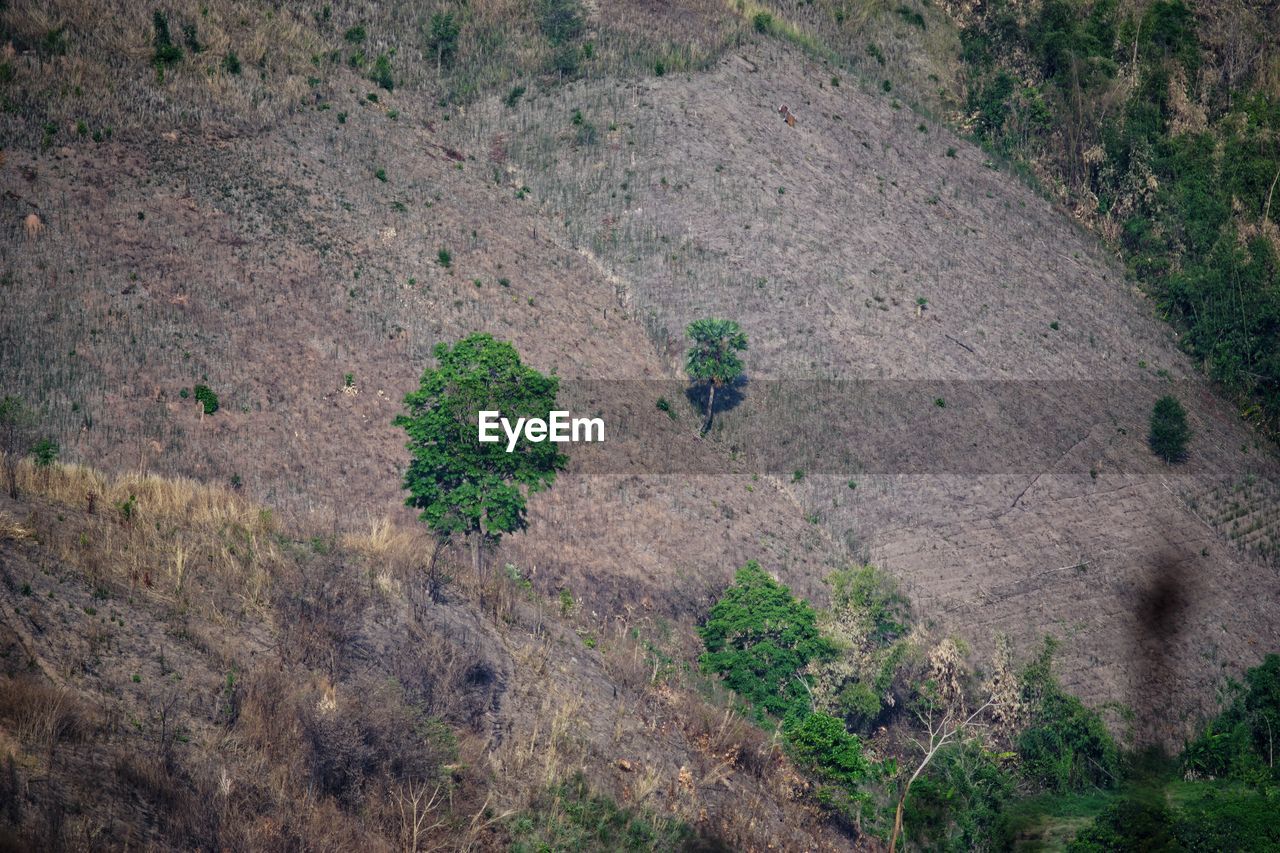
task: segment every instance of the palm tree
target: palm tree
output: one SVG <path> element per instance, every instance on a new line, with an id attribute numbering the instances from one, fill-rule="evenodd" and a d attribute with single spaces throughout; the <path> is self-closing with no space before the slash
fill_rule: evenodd
<path id="1" fill-rule="evenodd" d="M 711 427 L 716 389 L 732 382 L 742 375 L 743 365 L 738 353 L 748 349 L 747 338 L 736 322 L 722 319 L 706 318 L 690 323 L 685 332 L 693 343 L 688 352 L 686 370 L 692 380 L 707 387 L 706 417 L 701 431 L 704 435 Z"/>

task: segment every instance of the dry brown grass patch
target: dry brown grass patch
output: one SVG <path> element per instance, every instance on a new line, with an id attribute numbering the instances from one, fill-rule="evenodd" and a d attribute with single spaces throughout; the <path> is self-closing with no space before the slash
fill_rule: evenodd
<path id="1" fill-rule="evenodd" d="M 33 753 L 51 753 L 59 743 L 81 740 L 89 734 L 91 715 L 76 695 L 66 689 L 51 686 L 36 678 L 22 677 L 0 679 L 0 721 L 4 721 L 23 745 Z"/>
<path id="2" fill-rule="evenodd" d="M 18 475 L 23 492 L 39 496 L 63 509 L 57 520 L 41 517 L 35 532 L 59 557 L 81 570 L 93 584 L 113 583 L 160 598 L 172 604 L 205 606 L 213 614 L 238 601 L 241 606 L 262 607 L 272 579 L 286 563 L 273 512 L 224 489 L 187 479 L 123 474 L 110 476 L 81 465 L 56 465 L 41 469 L 24 462 Z M 193 597 L 192 582 L 206 589 L 203 595 Z M 67 509 L 76 513 L 67 520 Z"/>

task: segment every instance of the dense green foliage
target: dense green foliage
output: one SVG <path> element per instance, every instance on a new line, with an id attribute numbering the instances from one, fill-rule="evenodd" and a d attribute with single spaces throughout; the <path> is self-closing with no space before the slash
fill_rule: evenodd
<path id="1" fill-rule="evenodd" d="M 1280 655 L 1270 655 L 1231 690 L 1230 704 L 1188 748 L 1179 767 L 1168 757 L 1123 755 L 1098 713 L 1061 688 L 1051 669 L 1057 642 L 1047 637 L 1042 652 L 1018 674 L 1022 720 L 1008 752 L 981 737 L 963 737 L 939 751 L 910 788 L 904 808 L 905 837 L 920 850 L 1006 850 L 1018 839 L 1038 839 L 1084 853 L 1119 850 L 1271 850 L 1280 845 L 1280 826 L 1272 817 L 1280 803 L 1272 755 L 1272 734 L 1280 720 Z M 889 577 L 866 565 L 833 574 L 833 609 L 819 620 L 811 608 L 751 561 L 740 570 L 700 630 L 707 649 L 702 668 L 719 674 L 749 703 L 758 722 L 781 715 L 783 742 L 790 757 L 814 778 L 813 797 L 822 807 L 860 832 L 876 833 L 882 815 L 875 806 L 887 793 L 878 783 L 896 778 L 897 760 L 873 761 L 847 719 L 830 712 L 822 696 L 831 683 L 859 683 L 861 661 L 875 660 L 875 652 L 904 647 L 908 605 Z M 896 701 L 900 708 L 918 700 L 925 686 L 917 684 Z M 1183 768 L 1194 777 L 1214 776 L 1232 782 L 1182 781 Z"/>
<path id="2" fill-rule="evenodd" d="M 1186 447 L 1191 435 L 1187 422 L 1185 409 L 1175 397 L 1167 395 L 1156 401 L 1150 419 L 1148 442 L 1153 452 L 1158 456 L 1168 462 L 1180 462 L 1186 458 Z"/>
<path id="3" fill-rule="evenodd" d="M 841 815 L 855 820 L 869 797 L 860 787 L 877 770 L 864 754 L 860 737 L 848 732 L 842 720 L 820 712 L 793 715 L 783 724 L 787 750 L 797 764 L 813 773 L 821 783 L 814 793 L 819 803 Z"/>
<path id="4" fill-rule="evenodd" d="M 157 9 L 153 14 L 153 30 L 154 28 L 152 62 L 158 69 L 176 64 L 182 59 L 183 53 L 180 47 L 173 43 L 169 25 L 168 15 Z"/>
<path id="5" fill-rule="evenodd" d="M 193 389 L 193 395 L 196 401 L 200 403 L 204 414 L 211 415 L 215 413 L 219 407 L 219 400 L 216 393 L 208 386 L 203 384 L 196 384 Z"/>
<path id="6" fill-rule="evenodd" d="M 786 749 L 797 764 L 819 780 L 813 794 L 819 804 L 853 825 L 860 824 L 863 807 L 870 798 L 861 785 L 886 769 L 864 756 L 861 738 L 847 729 L 844 720 L 816 709 L 811 666 L 826 663 L 838 653 L 838 647 L 819 630 L 816 613 L 808 603 L 792 596 L 788 588 L 773 580 L 754 560 L 738 570 L 735 579 L 712 609 L 700 631 L 707 650 L 701 659 L 702 669 L 722 675 L 726 684 L 751 703 L 749 711 L 758 722 L 765 723 L 769 714 L 783 718 L 782 732 Z"/>
<path id="7" fill-rule="evenodd" d="M 1004 808 L 1016 795 L 1014 776 L 1001 763 L 1010 756 L 993 753 L 976 741 L 969 741 L 941 753 L 912 787 L 906 804 L 905 825 L 911 829 L 910 839 L 923 849 L 963 851 L 1000 848 L 996 840 L 1004 830 Z"/>
<path id="8" fill-rule="evenodd" d="M 1280 739 L 1280 655 L 1270 653 L 1260 665 L 1247 671 L 1244 684 L 1232 684 L 1230 703 L 1185 750 L 1184 759 L 1186 769 L 1198 775 L 1259 783 L 1280 781 L 1280 771 L 1275 762 Z"/>
<path id="9" fill-rule="evenodd" d="M 1191 6 L 1183 0 L 1161 0 L 1136 6 L 1112 0 L 1048 0 L 1030 8 L 1013 0 L 996 0 L 983 4 L 961 36 L 968 80 L 968 105 L 976 133 L 990 148 L 1048 165 L 1073 200 L 1091 207 L 1107 233 L 1115 233 L 1133 272 L 1157 298 L 1167 317 L 1185 332 L 1181 343 L 1227 390 L 1253 401 L 1246 413 L 1272 431 L 1280 428 L 1280 266 L 1271 242 L 1257 232 L 1262 219 L 1280 224 L 1280 206 L 1271 203 L 1280 169 L 1280 103 L 1260 80 L 1267 62 L 1240 62 L 1245 52 L 1264 58 L 1266 33 L 1252 32 L 1242 17 L 1220 23 L 1235 41 L 1206 43 Z"/>
<path id="10" fill-rule="evenodd" d="M 1041 788 L 1056 792 L 1077 791 L 1089 787 L 1107 788 L 1115 785 L 1121 777 L 1120 754 L 1114 740 L 1097 712 L 1087 707 L 1077 698 L 1065 692 L 1052 674 L 1051 667 L 1055 644 L 1047 640 L 1041 655 L 1025 669 L 1022 676 L 1023 696 L 1028 715 L 1028 723 L 1019 736 L 1016 745 L 1021 758 L 1023 774 L 1026 779 Z"/>
<path id="11" fill-rule="evenodd" d="M 1158 851 L 1170 853 L 1201 851 L 1271 851 L 1280 847 L 1280 823 L 1274 817 L 1280 810 L 1280 793 L 1273 789 L 1220 789 L 1201 783 L 1190 788 L 1183 797 L 1172 798 L 1164 786 L 1135 788 L 1118 798 L 1098 815 L 1092 824 L 1081 830 L 1068 848 L 1069 853 L 1112 853 L 1116 851 Z"/>
<path id="12" fill-rule="evenodd" d="M 519 442 L 513 452 L 507 453 L 505 442 L 481 443 L 477 440 L 478 411 L 494 409 L 513 422 L 522 417 L 546 418 L 555 405 L 559 381 L 523 365 L 514 347 L 487 334 L 472 334 L 452 346 L 438 343 L 433 352 L 438 365 L 423 372 L 419 389 L 405 395 L 405 412 L 393 421 L 408 433 L 411 458 L 403 483 L 410 494 L 405 503 L 420 510 L 420 518 L 441 535 L 461 533 L 493 539 L 524 527 L 527 495 L 549 487 L 567 459 L 552 442 Z"/>
<path id="13" fill-rule="evenodd" d="M 540 853 L 544 851 L 598 851 L 602 853 L 618 851 L 675 851 L 689 847 L 693 835 L 684 824 L 622 807 L 609 798 L 591 793 L 583 774 L 577 773 L 571 779 L 548 790 L 532 806 L 509 821 L 508 826 L 512 841 L 510 849 L 513 853 Z"/>
<path id="14" fill-rule="evenodd" d="M 809 604 L 792 596 L 788 588 L 774 580 L 754 561 L 750 561 L 736 573 L 734 582 L 711 609 L 705 623 L 698 629 L 707 650 L 701 657 L 702 669 L 722 675 L 726 684 L 751 704 L 753 715 L 763 721 L 765 712 L 780 717 L 790 714 L 804 715 L 810 708 L 810 676 L 803 671 L 811 660 L 829 657 L 835 653 L 835 646 L 818 632 L 816 613 Z"/>
<path id="15" fill-rule="evenodd" d="M 1243 683 L 1230 685 L 1228 705 L 1186 749 L 1179 764 L 1171 766 L 1166 758 L 1153 769 L 1133 768 L 1118 794 L 1098 812 L 1092 823 L 1080 831 L 1068 849 L 1076 853 L 1127 850 L 1192 851 L 1262 851 L 1280 848 L 1280 824 L 1274 817 L 1280 810 L 1280 792 L 1273 756 L 1275 726 L 1280 720 L 1280 655 L 1271 654 L 1258 666 L 1247 672 Z"/>
<path id="16" fill-rule="evenodd" d="M 790 753 L 800 764 L 816 768 L 821 776 L 851 789 L 865 778 L 870 770 L 870 764 L 863 755 L 861 742 L 857 736 L 849 733 L 841 720 L 822 713 L 811 713 L 789 719 L 784 727 Z"/>
<path id="17" fill-rule="evenodd" d="M 1180 849 L 1175 841 L 1172 816 L 1163 799 L 1162 792 L 1145 790 L 1119 799 L 1095 818 L 1094 822 L 1079 833 L 1068 849 L 1072 853 L 1108 853 L 1112 851 L 1167 851 Z"/>
<path id="18" fill-rule="evenodd" d="M 1241 788 L 1223 790 L 1201 785 L 1199 793 L 1180 808 L 1174 836 L 1186 851 L 1272 851 L 1280 849 L 1280 804 L 1280 790 L 1273 786 L 1249 789 Z"/>

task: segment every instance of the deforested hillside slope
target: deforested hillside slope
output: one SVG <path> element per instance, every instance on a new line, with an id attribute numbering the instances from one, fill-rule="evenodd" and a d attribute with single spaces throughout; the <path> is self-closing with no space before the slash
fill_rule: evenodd
<path id="1" fill-rule="evenodd" d="M 0 495 L 0 747 L 3 751 L 1 848 L 11 850 L 163 848 L 493 850 L 567 836 L 581 824 L 581 841 L 625 838 L 638 849 L 850 849 L 851 840 L 803 800 L 804 780 L 767 734 L 691 690 L 654 677 L 652 659 L 664 646 L 642 643 L 631 630 L 639 621 L 601 626 L 500 575 L 475 576 L 462 564 L 444 601 L 431 602 L 415 560 L 430 544 L 420 529 L 383 523 L 361 532 L 309 539 L 281 523 L 272 510 L 219 487 L 151 476 L 107 476 L 80 466 L 24 467 L 21 503 Z M 102 496 L 96 507 L 84 505 L 88 491 Z"/>
<path id="2" fill-rule="evenodd" d="M 818 439 L 852 448 L 852 462 L 832 465 L 830 456 L 781 450 L 773 472 L 790 474 L 792 457 L 820 460 L 794 488 L 835 538 L 902 577 L 926 613 L 981 647 L 1002 631 L 1024 647 L 1046 632 L 1065 638 L 1066 683 L 1086 697 L 1148 707 L 1153 694 L 1179 712 L 1140 718 L 1140 735 L 1176 744 L 1211 697 L 1202 689 L 1277 642 L 1274 498 L 1248 484 L 1277 481 L 1272 453 L 1208 387 L 1119 266 L 1061 211 L 945 128 L 787 48 L 771 43 L 727 56 L 708 76 L 667 77 L 623 87 L 583 83 L 512 111 L 496 103 L 473 115 L 457 137 L 476 146 L 510 131 L 517 174 L 614 277 L 673 364 L 684 324 L 708 313 L 734 317 L 753 335 L 749 377 L 765 383 L 722 417 L 719 437 L 730 448 L 759 439 L 779 415 L 762 390 L 795 379 L 920 381 L 914 410 L 903 412 L 902 463 L 859 444 L 862 434 L 835 421 Z M 1161 393 L 1176 393 L 1190 407 L 1198 439 L 1186 464 L 1171 469 L 1144 446 L 1150 406 Z M 1034 428 L 1066 427 L 1027 457 L 1016 417 L 974 429 L 966 413 L 1015 404 L 1030 405 Z M 1241 547 L 1241 527 L 1201 515 L 1200 504 L 1234 492 L 1263 547 Z M 1151 600 L 1165 601 L 1160 631 L 1149 633 Z M 1019 398 L 1033 379 L 1056 389 Z M 969 446 L 988 460 L 967 466 Z M 781 119 L 781 103 L 797 118 L 793 127 Z M 1008 463 L 989 459 L 1009 447 Z"/>
<path id="3" fill-rule="evenodd" d="M 183 474 L 244 489 L 319 530 L 353 529 L 400 510 L 404 435 L 390 424 L 438 344 L 480 330 L 514 342 L 532 365 L 569 379 L 671 377 L 610 281 L 576 251 L 563 229 L 505 183 L 495 184 L 488 149 L 450 147 L 422 98 L 383 92 L 376 104 L 344 78 L 318 94 L 318 104 L 262 132 L 235 136 L 212 125 L 98 143 L 82 138 L 44 152 L 11 152 L 3 174 L 10 247 L 2 341 L 8 389 L 44 409 L 51 434 L 78 458 L 113 468 Z M 769 483 L 750 491 L 739 481 L 707 478 L 664 484 L 577 477 L 571 468 L 558 488 L 533 504 L 533 529 L 494 560 L 522 564 L 542 582 L 600 596 L 611 608 L 642 600 L 657 611 L 689 617 L 742 561 L 762 557 L 813 595 L 840 552 L 805 522 L 790 496 Z M 661 414 L 642 390 L 654 447 L 696 444 L 690 428 Z M 20 238 L 22 215 L 37 209 L 44 225 L 35 240 Z M 217 394 L 218 410 L 208 415 L 193 395 L 197 384 Z"/>
<path id="4" fill-rule="evenodd" d="M 1066 211 L 1028 177 L 1045 164 L 1006 162 L 963 135 L 975 34 L 952 4 L 607 0 L 357 2 L 0 0 L 0 444 L 0 732 L 0 850 L 60 847 L 281 849 L 986 849 L 1067 840 L 1095 816 L 1163 786 L 1178 837 L 1223 838 L 1219 807 L 1259 813 L 1280 777 L 1268 752 L 1278 706 L 1280 630 L 1280 467 L 1274 450 L 1214 386 L 1126 269 L 1084 226 L 1113 221 Z M 474 403 L 507 407 L 516 353 L 522 382 L 559 390 L 556 405 L 607 421 L 604 443 L 571 445 L 551 488 L 524 496 L 505 455 L 470 454 Z M 1180 0 L 1130 10 L 1091 0 L 1049 0 L 993 17 L 987 52 L 1047 21 L 1078 37 L 1072 14 L 1156 16 L 1188 33 Z M 1166 463 L 1148 445 L 1149 418 L 1163 394 L 1182 401 L 1192 434 L 1186 459 Z M 1164 174 L 1134 190 L 1171 226 L 1200 198 Z M 708 327 L 746 362 L 707 377 L 687 348 Z M 413 486 L 439 487 L 425 524 L 406 505 L 404 425 L 413 436 Z M 1168 62 L 1138 54 L 1110 92 Z M 1017 134 L 1035 101 L 1023 90 L 1000 132 Z M 456 368 L 446 347 L 462 341 L 483 364 Z M 430 425 L 431 379 L 451 420 Z M 527 528 L 506 530 L 528 497 Z"/>

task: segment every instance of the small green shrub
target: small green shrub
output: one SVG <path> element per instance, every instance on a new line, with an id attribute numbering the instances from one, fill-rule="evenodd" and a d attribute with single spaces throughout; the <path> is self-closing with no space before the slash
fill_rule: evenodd
<path id="1" fill-rule="evenodd" d="M 193 24 L 183 25 L 182 29 L 184 40 L 189 50 L 194 54 L 198 54 L 204 51 L 204 46 L 199 42 L 197 34 L 197 27 Z"/>
<path id="2" fill-rule="evenodd" d="M 153 27 L 154 31 L 152 63 L 159 68 L 171 66 L 181 61 L 183 54 L 181 48 L 174 44 L 170 33 L 168 16 L 161 11 L 157 10 L 153 14 Z"/>
<path id="3" fill-rule="evenodd" d="M 798 764 L 815 771 L 822 779 L 836 784 L 852 794 L 871 773 L 872 766 L 863 753 L 861 741 L 858 736 L 848 732 L 841 720 L 823 713 L 807 713 L 789 718 L 783 725 L 788 751 Z"/>
<path id="4" fill-rule="evenodd" d="M 219 407 L 219 403 L 217 395 L 207 385 L 201 384 L 196 384 L 193 390 L 194 397 L 203 407 L 204 414 L 211 415 L 217 411 Z"/>
<path id="5" fill-rule="evenodd" d="M 903 21 L 924 30 L 926 27 L 926 23 L 922 14 L 904 5 L 897 6 L 896 12 Z"/>
<path id="6" fill-rule="evenodd" d="M 127 499 L 117 503 L 115 507 L 120 517 L 121 522 L 127 525 L 131 523 L 136 513 L 137 503 L 136 495 L 130 494 Z"/>
<path id="7" fill-rule="evenodd" d="M 36 443 L 31 451 L 36 465 L 41 468 L 50 468 L 58 458 L 60 451 L 59 443 L 49 438 L 43 438 Z"/>
<path id="8" fill-rule="evenodd" d="M 537 11 L 539 28 L 552 45 L 559 47 L 575 41 L 581 37 L 585 30 L 585 19 L 578 0 L 539 0 Z"/>
<path id="9" fill-rule="evenodd" d="M 450 268 L 452 264 L 452 256 L 447 248 L 441 247 L 437 253 L 437 262 L 439 266 L 446 269 Z"/>
<path id="10" fill-rule="evenodd" d="M 1168 462 L 1175 463 L 1183 461 L 1186 457 L 1186 446 L 1192 434 L 1187 424 L 1185 410 L 1179 401 L 1171 395 L 1167 395 L 1157 400 L 1151 414 L 1148 441 L 1153 453 Z"/>
<path id="11" fill-rule="evenodd" d="M 380 87 L 388 91 L 393 91 L 395 86 L 391 68 L 391 62 L 389 56 L 385 53 L 379 55 L 374 64 L 370 79 Z"/>
<path id="12" fill-rule="evenodd" d="M 228 73 L 235 76 L 241 75 L 242 69 L 241 62 L 237 55 L 234 51 L 230 51 L 223 57 L 222 64 L 222 68 Z"/>
<path id="13" fill-rule="evenodd" d="M 437 12 L 432 15 L 429 29 L 428 46 L 436 55 L 438 68 L 451 65 L 456 55 L 458 39 L 461 32 L 461 26 L 452 12 Z"/>

